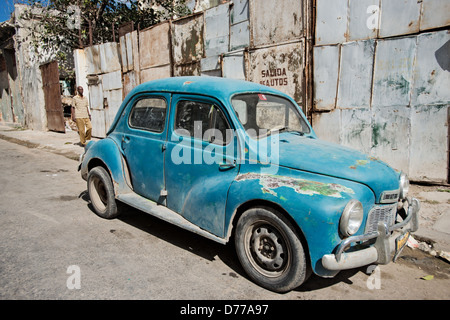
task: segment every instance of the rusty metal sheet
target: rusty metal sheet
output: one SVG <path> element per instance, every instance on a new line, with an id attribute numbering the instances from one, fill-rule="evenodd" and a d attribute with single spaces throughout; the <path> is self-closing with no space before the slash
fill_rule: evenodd
<path id="1" fill-rule="evenodd" d="M 139 65 L 141 70 L 153 67 L 166 65 L 171 63 L 170 55 L 170 26 L 169 22 L 164 22 L 144 30 L 139 33 Z"/>
<path id="2" fill-rule="evenodd" d="M 438 105 L 436 106 L 420 106 L 412 107 L 411 114 L 411 138 L 410 149 L 415 151 L 410 154 L 410 169 L 409 176 L 413 180 L 447 183 L 447 172 L 448 140 L 448 125 L 450 110 L 450 105 Z"/>
<path id="3" fill-rule="evenodd" d="M 407 37 L 403 38 L 384 40 L 378 40 L 374 68 L 372 106 L 406 106 L 410 104 L 410 96 L 413 78 L 413 71 L 416 48 L 416 37 Z"/>
<path id="4" fill-rule="evenodd" d="M 222 69 L 222 73 L 223 77 L 244 80 L 246 79 L 245 74 L 245 64 L 244 51 L 240 51 L 227 54 L 223 55 Z"/>
<path id="5" fill-rule="evenodd" d="M 450 1 L 446 0 L 422 0 L 422 9 L 420 23 L 420 31 L 424 30 L 448 26 L 450 25 Z"/>
<path id="6" fill-rule="evenodd" d="M 402 106 L 400 107 L 388 107 L 384 106 L 373 108 L 372 137 L 372 144 L 371 155 L 374 156 L 387 163 L 397 170 L 402 170 L 408 173 L 409 171 L 410 137 L 410 118 L 411 116 L 410 109 Z"/>
<path id="7" fill-rule="evenodd" d="M 331 142 L 335 143 L 340 144 L 341 120 L 341 109 L 335 109 L 330 112 L 316 113 L 312 114 L 312 125 L 315 132 L 317 136 L 321 139 Z"/>
<path id="8" fill-rule="evenodd" d="M 415 33 L 419 31 L 419 24 L 421 5 L 421 1 L 413 0 L 381 0 L 381 13 L 379 37 L 387 37 L 399 35 L 405 35 Z"/>
<path id="9" fill-rule="evenodd" d="M 136 71 L 129 71 L 131 72 L 124 73 L 123 76 L 123 98 L 125 98 L 128 93 L 136 86 L 139 84 L 137 77 L 138 72 Z"/>
<path id="10" fill-rule="evenodd" d="M 65 132 L 65 127 L 62 103 L 61 100 L 61 96 L 59 80 L 59 76 L 58 63 L 54 61 L 40 66 L 41 73 L 42 77 L 42 85 L 44 93 L 45 104 L 45 108 L 47 119 L 47 127 L 50 131 Z"/>
<path id="11" fill-rule="evenodd" d="M 230 22 L 232 25 L 240 23 L 249 20 L 249 0 L 234 0 L 231 9 L 230 18 Z"/>
<path id="12" fill-rule="evenodd" d="M 375 40 L 365 40 L 363 41 L 349 42 L 341 45 L 341 57 L 340 70 L 338 86 L 337 108 L 369 108 L 371 99 L 374 52 Z"/>
<path id="13" fill-rule="evenodd" d="M 343 109 L 341 112 L 341 130 L 340 134 L 341 144 L 360 151 L 366 154 L 370 154 L 372 142 L 372 128 L 371 124 L 372 120 L 372 109 Z"/>
<path id="14" fill-rule="evenodd" d="M 172 22 L 172 28 L 171 32 L 172 36 L 172 48 L 174 63 L 175 65 L 194 64 L 204 57 L 204 39 L 203 41 L 204 24 L 203 13 L 199 14 L 195 14 Z M 184 69 L 187 71 L 189 69 L 193 70 L 196 69 L 191 66 L 185 66 L 187 67 L 175 68 L 179 70 Z"/>
<path id="15" fill-rule="evenodd" d="M 165 65 L 163 66 L 159 66 L 146 69 L 142 69 L 140 72 L 140 83 L 142 83 L 153 80 L 158 79 L 169 77 L 171 76 L 171 66 L 169 65 Z"/>
<path id="16" fill-rule="evenodd" d="M 95 46 L 91 46 L 84 49 L 86 58 L 87 69 L 87 73 L 88 75 L 95 74 L 101 74 L 100 57 L 99 46 L 97 45 L 93 45 Z"/>
<path id="17" fill-rule="evenodd" d="M 174 68 L 174 76 L 200 76 L 201 74 L 201 68 L 200 61 L 194 61 L 194 62 L 177 65 Z"/>
<path id="18" fill-rule="evenodd" d="M 351 41 L 368 39 L 372 38 L 376 38 L 378 34 L 379 20 L 380 10 L 379 8 L 380 0 L 349 0 L 348 33 L 348 40 Z"/>
<path id="19" fill-rule="evenodd" d="M 139 35 L 137 31 L 133 31 L 131 34 L 131 44 L 132 48 L 131 48 L 133 59 L 133 68 L 137 73 L 136 72 L 137 77 L 136 78 L 138 84 L 139 82 L 140 60 L 139 51 Z"/>
<path id="20" fill-rule="evenodd" d="M 338 82 L 340 47 L 336 45 L 331 46 L 324 46 L 314 47 L 313 51 L 314 59 L 314 108 L 317 110 L 330 110 L 335 108 L 336 104 L 337 83 Z"/>
<path id="21" fill-rule="evenodd" d="M 225 4 L 209 9 L 204 12 L 204 37 L 205 45 L 204 43 L 205 56 L 208 57 L 218 55 L 229 51 L 229 25 L 230 15 L 229 4 L 225 2 Z"/>
<path id="22" fill-rule="evenodd" d="M 114 42 L 103 43 L 103 44 L 99 45 L 99 51 L 100 65 L 101 73 L 107 73 L 120 70 L 122 69 L 119 57 L 119 51 L 118 44 Z"/>
<path id="23" fill-rule="evenodd" d="M 129 71 L 130 70 L 127 57 L 127 47 L 126 43 L 125 36 L 123 36 L 119 38 L 119 43 L 121 55 L 121 58 L 122 70 L 124 73 Z"/>
<path id="24" fill-rule="evenodd" d="M 302 92 L 304 61 L 304 45 L 302 41 L 299 42 L 254 50 L 249 53 L 249 68 L 248 76 L 249 80 L 278 89 L 294 98 L 299 104 L 302 100 Z"/>
<path id="25" fill-rule="evenodd" d="M 342 43 L 347 40 L 348 7 L 348 0 L 316 0 L 316 26 L 315 39 L 316 45 L 321 45 Z"/>
<path id="26" fill-rule="evenodd" d="M 250 20 L 251 46 L 254 47 L 284 42 L 298 39 L 303 36 L 303 9 L 301 0 L 281 0 L 277 1 L 269 0 L 250 0 Z"/>
<path id="27" fill-rule="evenodd" d="M 414 74 L 414 84 L 412 94 L 411 105 L 450 104 L 450 38 L 450 31 L 444 30 L 436 32 L 419 34 L 417 38 L 417 52 L 415 69 Z"/>

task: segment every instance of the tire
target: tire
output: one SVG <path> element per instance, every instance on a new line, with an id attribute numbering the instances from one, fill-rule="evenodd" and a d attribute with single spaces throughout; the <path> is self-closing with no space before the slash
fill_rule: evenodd
<path id="1" fill-rule="evenodd" d="M 281 293 L 290 291 L 298 287 L 308 278 L 307 263 L 302 243 L 301 242 L 290 222 L 282 215 L 274 210 L 267 208 L 253 208 L 244 212 L 240 218 L 237 224 L 235 236 L 235 244 L 237 255 L 242 266 L 250 278 L 259 285 L 269 290 Z"/>
<path id="2" fill-rule="evenodd" d="M 111 219 L 116 218 L 119 214 L 118 207 L 115 199 L 114 190 L 113 184 L 109 174 L 103 167 L 97 166 L 89 171 L 87 180 L 88 192 L 93 207 L 96 214 L 101 217 L 107 219 Z"/>

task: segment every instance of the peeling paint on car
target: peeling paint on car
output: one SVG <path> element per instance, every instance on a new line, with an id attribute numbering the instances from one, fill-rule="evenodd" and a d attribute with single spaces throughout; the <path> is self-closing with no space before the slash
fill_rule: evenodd
<path id="1" fill-rule="evenodd" d="M 342 193 L 354 194 L 353 190 L 340 184 L 330 183 L 325 183 L 277 175 L 257 173 L 248 173 L 244 174 L 239 174 L 234 181 L 257 180 L 262 187 L 261 189 L 263 193 L 267 193 L 278 196 L 274 189 L 285 187 L 292 188 L 296 193 L 310 196 L 317 195 L 338 198 L 343 198 Z"/>

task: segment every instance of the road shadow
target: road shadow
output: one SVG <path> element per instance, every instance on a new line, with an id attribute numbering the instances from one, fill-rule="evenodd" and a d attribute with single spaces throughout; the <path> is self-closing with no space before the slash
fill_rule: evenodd
<path id="1" fill-rule="evenodd" d="M 233 236 L 226 245 L 221 244 L 208 239 L 189 231 L 148 214 L 123 203 L 120 203 L 121 214 L 117 219 L 146 233 L 198 256 L 209 261 L 213 261 L 219 259 L 234 272 L 228 275 L 235 277 L 239 276 L 251 281 L 240 264 L 235 249 Z M 339 283 L 343 282 L 351 285 L 353 282 L 349 279 L 359 272 L 365 272 L 366 268 L 360 268 L 351 270 L 341 271 L 338 275 L 333 278 L 321 278 L 313 273 L 306 282 L 294 291 L 299 292 L 309 292 L 333 286 Z M 92 206 L 87 191 L 83 191 L 78 197 L 87 202 L 88 208 L 95 214 L 94 208 Z"/>

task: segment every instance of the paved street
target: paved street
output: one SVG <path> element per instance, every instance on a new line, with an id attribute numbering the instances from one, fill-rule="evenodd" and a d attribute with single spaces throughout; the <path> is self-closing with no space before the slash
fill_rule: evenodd
<path id="1" fill-rule="evenodd" d="M 0 139 L 0 228 L 0 299 L 137 299 L 240 300 L 369 299 L 450 299 L 450 278 L 449 263 L 408 248 L 404 251 L 404 257 L 394 264 L 378 267 L 370 277 L 364 272 L 366 268 L 343 272 L 333 279 L 324 279 L 312 276 L 304 286 L 287 294 L 275 294 L 257 286 L 247 279 L 236 259 L 233 245 L 224 246 L 185 231 L 130 208 L 126 210 L 120 218 L 113 220 L 105 220 L 96 216 L 91 209 L 86 191 L 86 182 L 78 175 L 76 161 L 41 149 L 29 148 Z M 432 280 L 420 279 L 428 275 L 435 275 Z"/>

